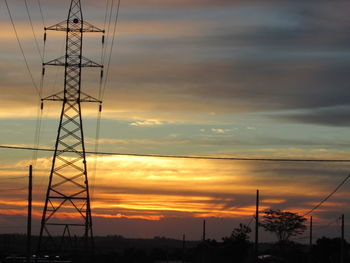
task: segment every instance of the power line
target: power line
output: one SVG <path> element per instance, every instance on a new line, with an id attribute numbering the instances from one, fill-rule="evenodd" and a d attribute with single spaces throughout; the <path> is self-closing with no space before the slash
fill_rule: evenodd
<path id="1" fill-rule="evenodd" d="M 106 44 L 103 49 L 102 52 L 102 63 L 103 65 L 106 58 L 107 48 L 107 44 L 109 41 L 110 30 L 112 21 L 112 18 L 114 6 L 114 0 L 111 0 L 111 3 L 109 7 L 109 2 L 110 1 L 107 1 L 106 6 L 105 20 L 104 25 L 104 29 L 106 29 L 106 40 Z M 107 30 L 106 28 L 107 22 L 107 17 L 108 19 L 108 25 Z M 109 12 L 108 13 L 108 8 L 109 8 Z"/>
<path id="2" fill-rule="evenodd" d="M 326 236 L 330 234 L 334 234 L 334 228 L 339 229 L 338 227 L 339 223 L 339 217 L 335 218 L 334 220 L 334 218 L 326 224 L 324 225 L 316 225 L 314 226 L 317 232 L 320 232 L 321 229 L 324 232 L 322 233 L 324 234 L 320 235 L 313 236 L 318 239 L 322 237 Z"/>
<path id="3" fill-rule="evenodd" d="M 0 177 L 0 180 L 10 180 L 23 179 L 29 177 L 27 176 L 18 176 L 16 177 Z"/>
<path id="4" fill-rule="evenodd" d="M 7 11 L 9 15 L 14 32 L 20 49 L 22 55 L 28 72 L 30 76 L 32 84 L 37 92 L 39 97 L 41 97 L 40 90 L 39 92 L 38 86 L 37 86 L 32 73 L 29 66 L 28 61 L 24 52 L 24 50 L 20 41 L 16 27 L 14 23 L 14 22 L 7 0 L 4 0 L 6 5 Z"/>
<path id="5" fill-rule="evenodd" d="M 7 188 L 4 190 L 9 191 L 20 191 L 25 190 L 28 188 L 26 187 L 23 187 L 19 188 Z"/>
<path id="6" fill-rule="evenodd" d="M 251 161 L 274 162 L 310 162 L 317 163 L 315 162 L 322 163 L 349 163 L 350 160 L 343 159 L 345 160 L 338 159 L 340 160 L 332 159 L 301 159 L 273 158 L 256 158 L 234 157 L 226 157 L 204 156 L 178 155 L 172 155 L 150 154 L 127 153 L 109 152 L 104 152 L 86 151 L 86 154 L 100 155 L 119 156 L 149 157 L 163 158 L 182 159 L 188 159 L 211 160 L 216 160 L 239 161 Z M 44 148 L 26 147 L 14 146 L 0 145 L 0 149 L 26 150 L 35 151 L 50 152 L 54 152 L 54 149 Z M 65 150 L 63 152 L 69 152 L 71 151 Z M 57 151 L 60 152 L 60 150 Z"/>
<path id="7" fill-rule="evenodd" d="M 107 18 L 108 13 L 109 3 L 110 0 L 106 0 L 106 8 L 105 13 L 104 24 L 103 29 L 105 29 L 106 28 Z"/>
<path id="8" fill-rule="evenodd" d="M 0 226 L 1 229 L 16 228 L 16 229 L 23 228 L 25 227 L 21 224 L 21 226 Z"/>
<path id="9" fill-rule="evenodd" d="M 331 227 L 334 222 L 335 222 L 336 224 L 339 219 L 339 218 L 338 216 L 335 220 L 334 218 L 331 220 L 327 222 L 329 223 L 322 225 L 314 225 L 314 228 L 317 228 L 317 230 L 323 229 L 329 227 L 330 225 Z"/>
<path id="10" fill-rule="evenodd" d="M 94 151 L 98 153 L 99 147 L 100 127 L 101 125 L 101 112 L 99 109 L 96 126 L 95 145 Z M 98 162 L 98 155 L 96 155 L 95 158 L 93 166 L 92 177 L 91 190 L 91 195 L 90 193 L 91 199 L 93 199 L 94 193 L 94 189 L 96 178 Z"/>
<path id="11" fill-rule="evenodd" d="M 108 61 L 106 74 L 104 86 L 102 92 L 102 96 L 101 100 L 103 99 L 105 91 L 107 87 L 109 74 L 111 62 L 112 55 L 115 39 L 117 26 L 118 22 L 120 6 L 121 0 L 118 1 L 117 11 L 114 23 L 113 33 L 112 40 L 110 48 L 109 56 Z"/>
<path id="12" fill-rule="evenodd" d="M 105 16 L 103 29 L 104 29 L 106 33 L 106 37 L 105 42 L 108 43 L 109 36 L 110 32 L 111 21 L 113 12 L 114 4 L 114 0 L 111 0 L 111 5 L 109 0 L 107 0 L 106 5 Z M 106 57 L 107 45 L 104 45 L 103 50 L 102 48 L 101 62 L 103 65 Z M 108 21 L 108 27 L 107 24 L 107 19 Z"/>
<path id="13" fill-rule="evenodd" d="M 295 240 L 299 240 L 297 241 L 302 240 L 306 240 L 310 238 L 309 236 L 304 236 L 298 237 L 294 236 L 296 237 L 291 237 L 291 239 Z"/>
<path id="14" fill-rule="evenodd" d="M 42 6 L 40 0 L 37 0 L 38 5 L 41 16 L 43 27 L 45 27 L 45 19 L 43 13 Z"/>
<path id="15" fill-rule="evenodd" d="M 255 217 L 256 216 L 252 215 L 250 220 L 247 225 L 249 228 L 251 224 L 255 218 Z"/>
<path id="16" fill-rule="evenodd" d="M 40 58 L 43 64 L 44 60 L 43 55 L 42 55 L 37 38 L 33 24 L 29 9 L 28 5 L 27 0 L 24 0 L 26 10 L 27 14 L 30 24 L 31 28 L 35 43 L 36 48 L 39 54 Z"/>
<path id="17" fill-rule="evenodd" d="M 306 216 L 310 214 L 317 209 L 333 195 L 343 186 L 350 177 L 350 174 L 346 176 L 346 177 L 334 190 L 325 198 L 313 208 L 305 214 L 302 216 Z"/>

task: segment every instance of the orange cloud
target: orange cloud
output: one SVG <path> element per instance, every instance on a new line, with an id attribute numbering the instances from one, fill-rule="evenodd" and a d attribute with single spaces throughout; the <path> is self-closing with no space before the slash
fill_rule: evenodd
<path id="1" fill-rule="evenodd" d="M 90 184 L 92 188 L 92 207 L 94 216 L 107 219 L 117 218 L 134 219 L 159 220 L 169 217 L 192 218 L 208 217 L 225 218 L 244 218 L 252 216 L 255 212 L 255 191 L 260 188 L 262 197 L 261 206 L 261 211 L 271 208 L 279 208 L 305 213 L 324 195 L 325 188 L 329 188 L 328 181 L 323 185 L 321 179 L 317 184 L 313 183 L 307 194 L 302 186 L 308 180 L 313 180 L 306 176 L 302 182 L 289 177 L 271 173 L 273 167 L 265 173 L 260 170 L 259 166 L 255 166 L 250 163 L 201 160 L 169 159 L 123 156 L 100 156 L 97 173 L 95 180 L 90 175 Z M 40 218 L 45 194 L 47 179 L 51 165 L 51 157 L 46 158 L 39 158 L 34 170 L 36 178 L 34 207 L 35 217 Z M 0 213 L 19 215 L 26 215 L 26 194 L 10 193 L 0 193 Z M 22 167 L 27 167 L 30 162 L 25 159 L 16 163 L 6 165 L 2 168 L 15 167 L 11 169 L 4 169 L 0 171 L 0 179 L 10 175 L 26 174 Z M 79 218 L 73 209 L 68 207 L 61 213 L 57 213 L 57 219 L 69 218 L 74 220 Z M 334 207 L 341 207 L 345 202 L 334 200 L 318 210 L 322 214 L 332 211 Z M 346 193 L 340 193 L 337 197 L 345 200 L 350 196 Z M 27 181 L 23 179 L 16 187 L 25 187 Z M 93 165 L 94 156 L 88 156 L 88 164 Z M 7 185 L 0 186 L 0 190 L 6 189 Z M 259 172 L 255 172 L 256 168 Z"/>

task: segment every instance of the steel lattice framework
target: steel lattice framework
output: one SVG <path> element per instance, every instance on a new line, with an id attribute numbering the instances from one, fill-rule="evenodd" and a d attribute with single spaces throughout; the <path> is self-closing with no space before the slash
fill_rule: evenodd
<path id="1" fill-rule="evenodd" d="M 45 28 L 45 32 L 49 30 L 66 32 L 66 51 L 64 56 L 43 64 L 43 73 L 46 65 L 65 67 L 64 86 L 64 91 L 42 99 L 52 101 L 62 101 L 62 106 L 55 149 L 42 218 L 39 240 L 39 251 L 46 250 L 64 251 L 77 245 L 76 239 L 72 238 L 73 235 L 84 237 L 84 248 L 90 248 L 93 244 L 92 218 L 91 214 L 89 188 L 81 109 L 81 102 L 102 102 L 86 94 L 81 91 L 82 67 L 100 67 L 102 78 L 103 66 L 82 56 L 83 44 L 83 34 L 89 32 L 97 32 L 104 33 L 104 31 L 84 21 L 83 18 L 80 0 L 71 0 L 68 19 L 51 27 Z"/>

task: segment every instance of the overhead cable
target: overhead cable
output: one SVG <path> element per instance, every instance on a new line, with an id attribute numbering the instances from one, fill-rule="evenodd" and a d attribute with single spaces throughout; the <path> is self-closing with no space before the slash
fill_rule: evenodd
<path id="1" fill-rule="evenodd" d="M 310 214 L 317 209 L 331 197 L 343 186 L 350 177 L 350 174 L 346 176 L 346 177 L 334 190 L 326 197 L 313 208 L 305 214 L 302 216 L 306 216 Z"/>
<path id="2" fill-rule="evenodd" d="M 252 223 L 254 219 L 255 221 L 255 215 L 252 215 L 250 220 L 247 225 L 247 228 L 248 226 L 249 228 Z"/>
<path id="3" fill-rule="evenodd" d="M 121 0 L 119 0 L 118 3 L 116 16 L 115 18 L 113 31 L 112 40 L 110 48 L 108 61 L 107 66 L 105 81 L 104 86 L 102 92 L 102 96 L 101 100 L 103 100 L 104 94 L 108 84 L 108 80 L 110 68 L 112 55 L 114 46 L 115 39 L 117 26 L 118 22 L 120 6 Z"/>
<path id="4" fill-rule="evenodd" d="M 14 32 L 16 37 L 17 41 L 19 47 L 25 63 L 25 65 L 30 76 L 31 80 L 32 83 L 39 97 L 41 97 L 41 95 L 38 87 L 35 81 L 32 73 L 30 69 L 28 61 L 24 52 L 24 50 L 20 41 L 18 33 L 12 16 L 11 11 L 8 4 L 7 0 L 4 0 L 6 5 L 7 11 L 9 15 Z"/>
<path id="5" fill-rule="evenodd" d="M 43 26 L 45 29 L 45 19 L 43 13 L 42 6 L 40 0 L 37 0 L 38 5 L 41 16 Z"/>
<path id="6" fill-rule="evenodd" d="M 28 5 L 27 0 L 24 0 L 26 11 L 31 28 L 33 36 L 35 43 L 35 45 L 39 55 L 42 62 L 43 64 L 44 62 L 44 58 L 39 46 L 39 45 L 35 31 L 32 20 L 29 9 Z"/>
<path id="7" fill-rule="evenodd" d="M 114 4 L 114 0 L 111 0 L 111 4 L 109 0 L 108 0 L 106 2 L 106 7 L 105 14 L 103 30 L 104 29 L 106 33 L 106 38 L 105 42 L 107 43 L 108 41 L 108 37 L 110 32 L 110 28 L 112 16 L 113 8 Z M 101 56 L 101 63 L 104 64 L 106 51 L 107 49 L 107 45 L 104 45 Z M 107 19 L 108 21 L 108 27 L 107 24 Z"/>
<path id="8" fill-rule="evenodd" d="M 98 155 L 95 155 L 95 159 L 93 165 L 92 174 L 92 178 L 90 186 L 91 190 L 91 194 L 90 195 L 91 199 L 93 199 L 94 195 L 95 184 L 97 171 L 98 161 Z M 98 152 L 99 148 L 100 127 L 101 127 L 101 111 L 99 110 L 97 119 L 96 128 L 95 138 L 94 147 L 94 151 L 97 152 Z"/>
<path id="9" fill-rule="evenodd" d="M 18 176 L 14 177 L 0 177 L 0 180 L 14 180 L 27 178 L 29 176 Z"/>
<path id="10" fill-rule="evenodd" d="M 216 160 L 239 161 L 244 161 L 279 162 L 301 162 L 324 163 L 350 163 L 350 160 L 346 159 L 299 159 L 277 158 L 259 158 L 237 157 L 226 157 L 204 156 L 180 155 L 172 155 L 150 154 L 127 153 L 109 152 L 104 152 L 86 151 L 86 154 L 98 155 L 121 156 L 144 157 L 155 158 L 184 159 L 188 159 L 209 160 Z M 0 149 L 25 150 L 35 151 L 50 152 L 54 152 L 54 149 L 44 148 L 25 147 L 4 145 L 0 145 Z M 57 150 L 59 152 L 72 152 L 68 150 Z"/>

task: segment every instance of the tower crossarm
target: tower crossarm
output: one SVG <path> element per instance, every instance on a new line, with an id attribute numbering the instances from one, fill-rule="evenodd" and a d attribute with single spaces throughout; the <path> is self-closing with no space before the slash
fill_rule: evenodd
<path id="1" fill-rule="evenodd" d="M 57 226 L 67 226 L 67 224 L 65 223 L 46 223 L 46 225 Z M 82 226 L 82 227 L 86 225 L 82 224 L 78 224 L 70 223 L 69 226 L 79 226 L 77 227 Z"/>
<path id="2" fill-rule="evenodd" d="M 45 30 L 58 31 L 71 32 L 75 32 L 90 33 L 88 32 L 95 33 L 105 33 L 105 30 L 99 28 L 85 21 L 82 22 L 82 27 L 80 28 L 68 28 L 67 25 L 68 20 L 65 20 L 61 22 L 49 27 L 45 27 Z"/>
<path id="3" fill-rule="evenodd" d="M 42 103 L 44 101 L 63 101 L 64 99 L 64 92 L 62 91 L 60 92 L 59 92 L 55 94 L 49 96 L 42 99 L 41 98 Z"/>
<path id="4" fill-rule="evenodd" d="M 80 102 L 93 102 L 102 104 L 102 101 L 95 98 L 83 92 L 81 92 L 81 95 Z"/>
<path id="5" fill-rule="evenodd" d="M 58 58 L 47 62 L 43 63 L 44 67 L 45 65 L 56 66 L 60 66 L 79 67 L 88 67 L 103 68 L 103 65 L 102 65 L 91 60 L 87 58 L 82 56 L 80 61 L 80 57 L 78 55 L 77 59 L 73 59 L 75 58 L 72 56 L 70 58 L 73 62 L 77 62 L 78 63 L 66 62 L 66 57 L 64 56 L 62 56 Z"/>
<path id="6" fill-rule="evenodd" d="M 55 94 L 49 96 L 42 99 L 41 98 L 42 103 L 44 101 L 64 101 L 64 92 L 62 91 Z M 80 102 L 91 102 L 98 103 L 102 104 L 102 101 L 95 98 L 83 92 L 80 92 Z M 66 101 L 77 101 L 74 99 L 70 99 L 66 98 Z"/>

